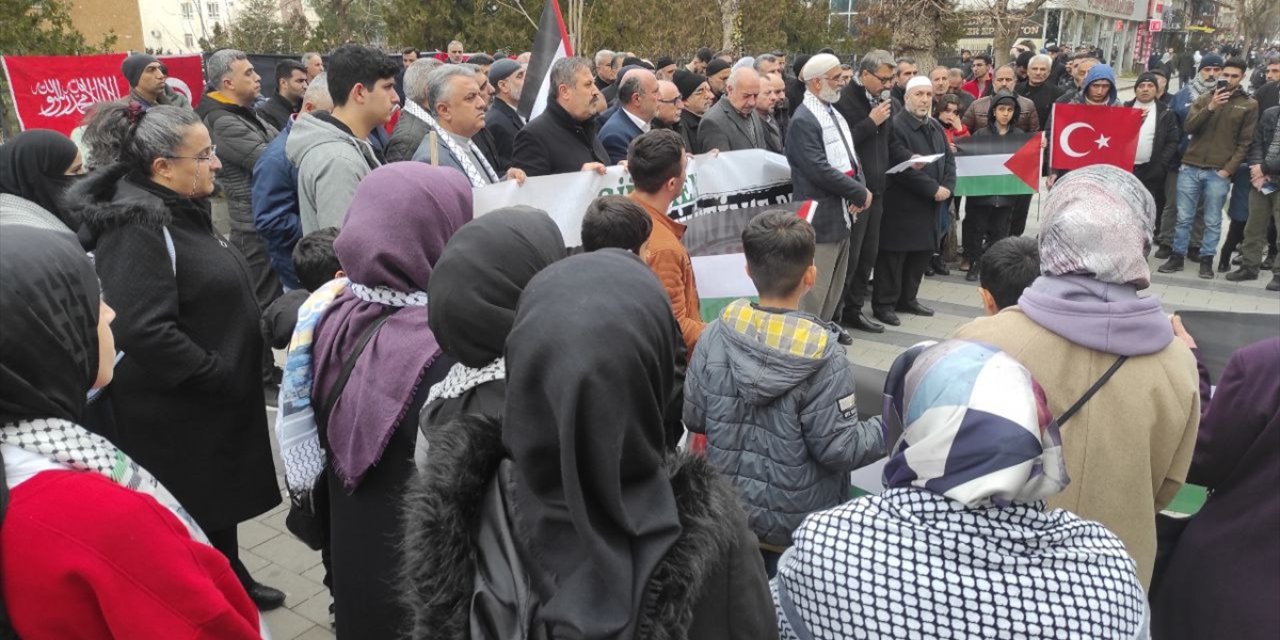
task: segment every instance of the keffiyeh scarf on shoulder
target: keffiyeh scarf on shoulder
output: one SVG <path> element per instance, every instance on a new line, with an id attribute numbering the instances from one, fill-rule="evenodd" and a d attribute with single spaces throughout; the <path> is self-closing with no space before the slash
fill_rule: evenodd
<path id="1" fill-rule="evenodd" d="M 286 485 L 291 494 L 307 492 L 312 490 L 325 465 L 325 452 L 320 444 L 315 412 L 311 399 L 314 380 L 313 353 L 314 331 L 336 298 L 348 285 L 347 278 L 339 278 L 325 284 L 312 293 L 299 309 L 298 320 L 288 350 L 279 394 L 278 413 L 275 428 L 286 473 Z"/>
<path id="2" fill-rule="evenodd" d="M 450 134 L 441 127 L 436 119 L 418 105 L 407 100 L 404 109 L 425 122 L 436 134 L 440 140 L 460 162 L 469 181 L 473 187 L 481 187 L 499 181 L 499 177 L 478 147 L 473 141 L 468 143 L 470 154 L 457 143 Z M 472 161 L 472 153 L 478 159 L 484 172 L 483 176 Z M 490 178 L 485 181 L 484 176 Z"/>
<path id="3" fill-rule="evenodd" d="M 452 366 L 444 379 L 430 388 L 428 397 L 423 406 L 427 407 L 437 400 L 445 398 L 458 398 L 464 393 L 487 382 L 505 379 L 505 361 L 502 357 L 481 368 L 469 367 L 461 363 L 457 363 Z"/>
<path id="4" fill-rule="evenodd" d="M 856 159 L 856 151 L 851 146 L 852 137 L 844 117 L 834 117 L 832 113 L 832 107 L 810 92 L 805 92 L 803 103 L 817 119 L 822 128 L 824 145 L 826 152 L 828 164 L 842 173 L 847 173 L 855 167 Z"/>
<path id="5" fill-rule="evenodd" d="M 68 420 L 54 418 L 22 420 L 0 426 L 0 442 L 44 457 L 75 470 L 97 473 L 128 489 L 148 495 L 167 508 L 185 525 L 193 539 L 208 544 L 207 538 L 191 516 L 165 487 L 153 476 L 107 440 Z"/>

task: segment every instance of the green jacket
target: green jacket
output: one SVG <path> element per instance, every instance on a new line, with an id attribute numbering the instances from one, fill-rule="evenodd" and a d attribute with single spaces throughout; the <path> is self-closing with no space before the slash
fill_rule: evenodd
<path id="1" fill-rule="evenodd" d="M 1238 89 L 1222 107 L 1212 112 L 1206 107 L 1214 94 L 1209 91 L 1194 100 L 1184 124 L 1184 131 L 1192 137 L 1183 159 L 1183 163 L 1191 166 L 1224 171 L 1232 175 L 1244 160 L 1253 137 L 1258 118 L 1258 103 Z"/>

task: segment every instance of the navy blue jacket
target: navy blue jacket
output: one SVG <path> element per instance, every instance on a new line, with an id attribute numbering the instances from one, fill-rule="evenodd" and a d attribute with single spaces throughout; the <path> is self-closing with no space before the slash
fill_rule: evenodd
<path id="1" fill-rule="evenodd" d="M 292 250 L 302 236 L 298 192 L 298 169 L 288 159 L 285 152 L 285 145 L 292 128 L 292 119 L 281 132 L 268 145 L 254 165 L 252 176 L 251 199 L 253 221 L 256 229 L 266 243 L 271 264 L 284 286 L 289 289 L 302 288 L 292 263 Z"/>
<path id="2" fill-rule="evenodd" d="M 633 122 L 624 109 L 618 108 L 609 119 L 601 128 L 598 136 L 608 155 L 611 164 L 615 164 L 627 158 L 628 148 L 631 141 L 642 133 L 641 129 Z"/>

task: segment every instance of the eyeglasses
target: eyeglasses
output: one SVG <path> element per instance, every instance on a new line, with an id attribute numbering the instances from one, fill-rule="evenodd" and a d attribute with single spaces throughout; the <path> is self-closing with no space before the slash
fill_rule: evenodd
<path id="1" fill-rule="evenodd" d="M 884 77 L 872 74 L 873 76 L 883 84 L 888 84 L 895 80 L 893 76 Z"/>
<path id="2" fill-rule="evenodd" d="M 207 155 L 197 156 L 162 156 L 168 159 L 190 159 L 199 162 L 210 162 L 215 158 L 217 149 L 216 145 L 212 145 Z"/>
<path id="3" fill-rule="evenodd" d="M 665 104 L 669 104 L 674 105 L 682 102 L 682 99 L 678 96 L 674 98 L 669 100 L 658 99 L 658 102 Z"/>

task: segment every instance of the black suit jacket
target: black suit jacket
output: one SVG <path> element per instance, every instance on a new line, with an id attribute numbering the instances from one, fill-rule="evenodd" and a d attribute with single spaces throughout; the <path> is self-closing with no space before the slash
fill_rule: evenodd
<path id="1" fill-rule="evenodd" d="M 525 125 L 516 110 L 502 100 L 496 99 L 486 115 L 486 129 L 493 139 L 496 156 L 494 169 L 503 174 L 511 166 L 516 135 Z"/>
<path id="2" fill-rule="evenodd" d="M 584 164 L 598 162 L 609 165 L 608 155 L 597 137 L 598 125 L 593 117 L 582 123 L 577 122 L 557 103 L 553 101 L 547 103 L 546 109 L 518 132 L 514 142 L 512 166 L 523 169 L 529 177 L 579 171 Z"/>
<path id="3" fill-rule="evenodd" d="M 257 115 L 266 121 L 279 131 L 284 129 L 293 114 L 297 113 L 300 107 L 289 104 L 281 95 L 275 94 L 256 110 Z"/>
<path id="4" fill-rule="evenodd" d="M 853 138 L 853 143 L 864 172 L 867 188 L 877 196 L 883 193 L 886 187 L 886 170 L 908 158 L 912 155 L 892 133 L 893 115 L 878 126 L 868 117 L 872 107 L 863 86 L 850 82 L 842 91 L 840 99 L 833 105 L 836 111 L 845 118 Z M 896 114 L 903 109 L 895 102 L 891 113 Z"/>

